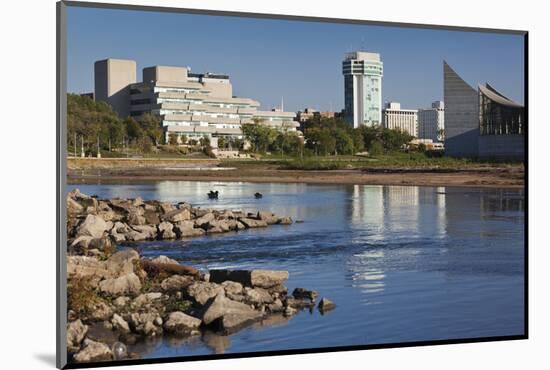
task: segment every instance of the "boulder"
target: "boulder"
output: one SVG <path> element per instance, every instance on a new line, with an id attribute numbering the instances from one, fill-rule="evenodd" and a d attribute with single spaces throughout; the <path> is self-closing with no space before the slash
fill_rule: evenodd
<path id="1" fill-rule="evenodd" d="M 337 306 L 333 302 L 326 298 L 322 298 L 319 303 L 318 306 L 318 308 L 321 312 L 322 313 L 333 309 Z"/>
<path id="2" fill-rule="evenodd" d="M 161 283 L 161 287 L 164 292 L 176 292 L 181 291 L 185 288 L 192 284 L 194 280 L 193 278 L 189 276 L 174 275 L 164 279 Z"/>
<path id="3" fill-rule="evenodd" d="M 262 318 L 263 314 L 253 309 L 249 305 L 227 299 L 223 294 L 218 294 L 216 297 L 210 300 L 203 311 L 202 320 L 205 325 L 209 325 L 213 329 L 229 334 L 239 329 L 244 326 Z"/>
<path id="4" fill-rule="evenodd" d="M 162 264 L 174 264 L 178 265 L 180 263 L 176 260 L 175 260 L 163 255 L 159 255 L 151 260 L 152 262 Z"/>
<path id="5" fill-rule="evenodd" d="M 279 285 L 283 285 L 289 276 L 288 271 L 276 270 L 252 270 L 250 280 L 251 278 L 251 286 L 256 287 L 264 288 L 268 289 Z"/>
<path id="6" fill-rule="evenodd" d="M 318 295 L 317 291 L 312 290 L 308 290 L 303 288 L 295 288 L 292 293 L 292 296 L 297 299 L 308 299 L 312 301 L 314 301 Z"/>
<path id="7" fill-rule="evenodd" d="M 104 262 L 100 261 L 96 257 L 78 256 L 67 256 L 67 277 L 71 279 L 72 278 L 77 278 L 81 279 L 84 278 L 93 280 L 94 279 L 98 279 L 112 277 L 112 273 L 106 269 Z"/>
<path id="8" fill-rule="evenodd" d="M 285 309 L 285 308 L 281 300 L 277 298 L 277 299 L 274 300 L 273 303 L 269 304 L 267 307 L 270 313 L 279 313 L 284 311 Z"/>
<path id="9" fill-rule="evenodd" d="M 112 324 L 114 329 L 124 334 L 126 334 L 130 333 L 130 329 L 129 325 L 122 317 L 115 313 L 112 318 L 111 320 L 111 324 Z"/>
<path id="10" fill-rule="evenodd" d="M 293 221 L 291 217 L 282 217 L 278 219 L 277 224 L 285 225 L 289 225 L 293 223 Z"/>
<path id="11" fill-rule="evenodd" d="M 259 220 L 251 218 L 242 217 L 238 220 L 247 228 L 252 228 L 265 227 L 267 226 L 267 222 L 263 220 Z"/>
<path id="12" fill-rule="evenodd" d="M 241 283 L 243 286 L 254 287 L 258 287 L 268 289 L 283 285 L 288 278 L 288 271 L 264 270 L 230 270 L 220 269 L 218 270 L 210 270 L 210 282 L 219 283 L 226 281 L 233 281 Z"/>
<path id="13" fill-rule="evenodd" d="M 230 231 L 231 224 L 229 221 L 225 220 L 213 220 L 206 223 L 208 224 L 202 224 L 203 228 L 207 230 L 207 233 L 221 233 Z"/>
<path id="14" fill-rule="evenodd" d="M 114 305 L 114 306 L 120 309 L 123 308 L 124 308 L 130 304 L 131 298 L 123 296 L 121 296 L 112 301 Z"/>
<path id="15" fill-rule="evenodd" d="M 190 220 L 191 218 L 191 214 L 188 208 L 182 208 L 180 209 L 176 209 L 165 214 L 160 217 L 164 221 L 168 221 L 173 223 Z"/>
<path id="16" fill-rule="evenodd" d="M 175 224 L 173 229 L 176 234 L 178 238 L 189 237 L 200 236 L 205 234 L 205 230 L 201 228 L 194 228 L 194 222 L 192 221 L 182 221 Z"/>
<path id="17" fill-rule="evenodd" d="M 99 283 L 100 292 L 113 296 L 125 295 L 127 294 L 136 295 L 140 292 L 141 288 L 141 283 L 139 278 L 135 273 L 132 273 L 115 278 L 105 279 Z"/>
<path id="18" fill-rule="evenodd" d="M 141 294 L 134 299 L 132 303 L 134 307 L 138 308 L 151 303 L 154 301 L 162 298 L 162 293 L 156 292 L 149 292 L 151 293 L 147 293 Z"/>
<path id="19" fill-rule="evenodd" d="M 117 277 L 135 272 L 135 265 L 139 260 L 139 256 L 138 252 L 132 249 L 127 249 L 118 252 L 110 256 L 103 264 L 105 268 L 109 273 L 111 277 Z"/>
<path id="20" fill-rule="evenodd" d="M 107 223 L 100 217 L 92 214 L 88 214 L 85 219 L 78 227 L 77 232 L 77 236 L 87 235 L 96 238 L 102 237 L 104 232 L 107 231 Z"/>
<path id="21" fill-rule="evenodd" d="M 222 288 L 223 287 L 226 294 L 231 294 L 238 295 L 243 293 L 243 288 L 242 284 L 237 282 L 231 281 L 225 281 L 221 283 Z"/>
<path id="22" fill-rule="evenodd" d="M 201 323 L 201 320 L 194 317 L 188 315 L 182 312 L 177 311 L 170 313 L 168 318 L 164 324 L 164 328 L 167 332 L 180 335 L 184 334 L 188 334 L 198 329 Z"/>
<path id="23" fill-rule="evenodd" d="M 162 320 L 160 316 L 157 311 L 153 309 L 149 312 L 133 313 L 129 316 L 129 323 L 131 327 L 135 332 L 149 336 L 154 336 L 158 335 L 162 333 Z"/>
<path id="24" fill-rule="evenodd" d="M 125 234 L 124 235 L 125 239 L 128 241 L 132 241 L 136 242 L 140 241 L 144 241 L 148 239 L 152 239 L 148 236 L 148 234 L 140 232 L 133 230 L 132 230 Z"/>
<path id="25" fill-rule="evenodd" d="M 68 195 L 66 199 L 67 210 L 67 214 L 70 216 L 74 216 L 80 214 L 84 212 L 84 207 L 79 203 L 71 197 Z"/>
<path id="26" fill-rule="evenodd" d="M 196 281 L 187 287 L 186 294 L 189 298 L 191 298 L 200 305 L 204 305 L 210 299 L 220 294 L 224 294 L 224 288 L 217 284 L 208 282 Z"/>
<path id="27" fill-rule="evenodd" d="M 89 318 L 96 321 L 100 321 L 109 320 L 112 316 L 114 311 L 113 310 L 109 305 L 104 302 L 98 302 L 88 309 L 90 313 Z"/>
<path id="28" fill-rule="evenodd" d="M 257 306 L 268 303 L 272 303 L 274 300 L 267 290 L 260 288 L 253 288 L 246 287 L 244 290 L 245 296 L 247 301 Z"/>
<path id="29" fill-rule="evenodd" d="M 159 204 L 159 208 L 162 214 L 165 214 L 170 212 L 176 209 L 174 205 L 170 203 L 164 202 Z"/>
<path id="30" fill-rule="evenodd" d="M 88 331 L 88 326 L 83 324 L 79 318 L 78 320 L 70 322 L 67 326 L 67 332 L 66 330 L 67 338 L 67 351 L 71 353 L 77 352 L 80 348 L 81 344 L 85 337 Z"/>
<path id="31" fill-rule="evenodd" d="M 145 235 L 146 239 L 156 239 L 157 235 L 157 227 L 154 225 L 133 225 L 132 228 L 136 231 Z"/>
<path id="32" fill-rule="evenodd" d="M 257 219 L 260 220 L 264 221 L 269 225 L 275 224 L 278 222 L 279 218 L 272 213 L 271 212 L 263 211 L 259 211 L 257 214 Z"/>
<path id="33" fill-rule="evenodd" d="M 149 209 L 145 209 L 144 215 L 143 216 L 145 219 L 147 224 L 158 224 L 161 222 L 157 212 L 154 210 Z"/>
<path id="34" fill-rule="evenodd" d="M 158 237 L 161 239 L 172 239 L 176 238 L 176 234 L 173 230 L 173 225 L 169 222 L 164 221 L 158 225 Z"/>
<path id="35" fill-rule="evenodd" d="M 113 354 L 110 348 L 106 345 L 102 343 L 86 339 L 84 342 L 84 348 L 76 354 L 74 355 L 73 360 L 78 363 L 89 362 L 109 361 L 113 359 Z"/>
<path id="36" fill-rule="evenodd" d="M 212 212 L 208 212 L 202 216 L 195 219 L 195 226 L 200 227 L 206 229 L 210 221 L 213 221 L 215 218 L 214 214 Z"/>

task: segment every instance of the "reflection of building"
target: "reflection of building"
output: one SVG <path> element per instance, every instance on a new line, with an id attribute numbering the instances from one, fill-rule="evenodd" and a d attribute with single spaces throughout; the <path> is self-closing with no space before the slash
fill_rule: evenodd
<path id="1" fill-rule="evenodd" d="M 347 121 L 355 127 L 362 125 L 378 125 L 382 123 L 381 108 L 382 110 L 382 87 L 383 65 L 380 59 L 380 54 L 360 51 L 347 53 L 343 62 L 345 110 L 344 116 Z"/>
<path id="2" fill-rule="evenodd" d="M 185 67 L 154 66 L 143 69 L 143 82 L 137 82 L 136 73 L 136 61 L 109 59 L 95 62 L 95 95 L 97 100 L 108 102 L 121 117 L 138 116 L 144 113 L 152 113 L 161 117 L 166 136 L 174 133 L 178 138 L 184 135 L 188 138 L 198 139 L 204 137 L 210 138 L 213 145 L 217 142 L 216 137 L 233 137 L 242 138 L 241 124 L 254 123 L 258 120 L 263 124 L 280 130 L 295 131 L 298 124 L 294 121 L 295 113 L 278 110 L 266 111 L 258 111 L 259 102 L 248 98 L 240 98 L 232 96 L 232 85 L 228 76 L 208 73 L 202 74 L 192 73 Z"/>
<path id="3" fill-rule="evenodd" d="M 445 140 L 446 154 L 458 157 L 472 157 L 524 159 L 524 136 L 526 125 L 523 106 L 507 98 L 488 84 L 479 86 L 477 91 L 464 81 L 448 64 L 444 61 L 444 89 L 445 111 Z"/>
<path id="4" fill-rule="evenodd" d="M 434 142 L 439 142 L 444 141 L 444 137 L 443 133 L 444 127 L 444 103 L 440 101 L 436 101 L 432 103 L 432 108 L 418 110 L 418 137 L 424 139 L 430 139 Z"/>
<path id="5" fill-rule="evenodd" d="M 408 133 L 412 136 L 416 137 L 418 136 L 417 131 L 418 117 L 417 115 L 418 111 L 411 109 L 401 109 L 400 103 L 394 102 L 386 103 L 386 107 L 383 112 L 383 123 L 385 128 L 403 131 Z"/>

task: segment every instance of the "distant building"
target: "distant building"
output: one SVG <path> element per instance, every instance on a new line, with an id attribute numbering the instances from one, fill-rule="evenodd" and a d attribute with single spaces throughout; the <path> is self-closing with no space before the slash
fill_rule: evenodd
<path id="1" fill-rule="evenodd" d="M 93 91 L 88 93 L 81 93 L 80 95 L 81 97 L 85 97 L 89 98 L 93 100 L 95 100 Z"/>
<path id="2" fill-rule="evenodd" d="M 299 124 L 294 121 L 296 114 L 292 112 L 284 112 L 279 110 L 265 111 L 258 111 L 260 103 L 248 98 L 239 98 L 232 95 L 232 85 L 228 76 L 219 74 L 206 73 L 202 74 L 193 73 L 186 67 L 158 66 L 144 68 L 142 72 L 142 82 L 136 82 L 136 61 L 109 59 L 95 62 L 95 100 L 108 102 L 120 117 L 137 116 L 148 113 L 160 116 L 166 139 L 175 134 L 178 139 L 184 135 L 190 139 L 210 138 L 212 146 L 216 146 L 218 137 L 243 139 L 241 125 L 260 123 L 280 130 L 295 131 Z"/>
<path id="3" fill-rule="evenodd" d="M 356 128 L 362 125 L 374 126 L 382 124 L 382 88 L 383 64 L 378 53 L 357 51 L 346 54 L 343 63 L 345 109 L 345 119 Z"/>
<path id="4" fill-rule="evenodd" d="M 386 107 L 383 112 L 383 123 L 384 127 L 390 129 L 399 130 L 406 132 L 415 137 L 419 136 L 418 135 L 418 111 L 413 109 L 401 109 L 400 103 L 394 102 L 386 103 Z"/>
<path id="5" fill-rule="evenodd" d="M 304 111 L 298 111 L 296 116 L 296 120 L 301 123 L 307 122 L 308 121 L 314 118 L 335 118 L 339 116 L 340 115 L 336 112 L 327 111 L 321 112 L 313 108 L 305 108 Z"/>
<path id="6" fill-rule="evenodd" d="M 509 159 L 524 159 L 524 136 L 527 124 L 523 105 L 513 101 L 503 95 L 488 84 L 478 86 L 477 90 L 468 85 L 444 60 L 444 92 L 445 114 L 445 154 L 456 157 L 471 157 Z"/>
<path id="7" fill-rule="evenodd" d="M 307 122 L 307 121 L 312 119 L 317 115 L 319 115 L 319 113 L 316 109 L 312 108 L 306 108 L 302 111 L 297 112 L 297 121 L 301 123 Z"/>
<path id="8" fill-rule="evenodd" d="M 444 141 L 444 103 L 441 101 L 436 101 L 432 103 L 431 108 L 418 110 L 418 138 L 430 139 L 434 142 L 440 142 Z"/>

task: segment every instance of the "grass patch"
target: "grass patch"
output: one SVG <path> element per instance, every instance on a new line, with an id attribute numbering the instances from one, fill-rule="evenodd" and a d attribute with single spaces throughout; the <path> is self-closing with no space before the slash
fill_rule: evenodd
<path id="1" fill-rule="evenodd" d="M 91 283 L 89 278 L 79 277 L 75 277 L 68 280 L 67 291 L 67 298 L 68 308 L 74 311 L 79 315 L 86 315 L 91 314 L 90 310 L 97 304 L 102 301 L 100 297 L 97 294 L 95 287 Z"/>

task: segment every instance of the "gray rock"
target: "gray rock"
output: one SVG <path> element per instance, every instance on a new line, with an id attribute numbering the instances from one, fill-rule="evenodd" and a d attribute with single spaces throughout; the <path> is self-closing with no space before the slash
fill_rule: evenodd
<path id="1" fill-rule="evenodd" d="M 110 348 L 106 345 L 102 343 L 93 341 L 87 338 L 84 342 L 84 348 L 76 354 L 74 355 L 73 360 L 79 363 L 87 362 L 91 362 L 108 361 L 113 359 L 113 354 Z"/>
<path id="2" fill-rule="evenodd" d="M 149 293 L 145 293 L 138 296 L 132 301 L 132 305 L 135 307 L 140 307 L 151 303 L 156 300 L 158 300 L 162 298 L 162 293 L 156 292 L 151 292 Z"/>
<path id="3" fill-rule="evenodd" d="M 107 223 L 100 217 L 92 214 L 88 214 L 84 221 L 78 226 L 77 232 L 77 236 L 87 235 L 96 238 L 102 237 L 104 232 L 107 231 Z"/>
<path id="4" fill-rule="evenodd" d="M 145 209 L 143 216 L 145 219 L 147 224 L 158 224 L 161 222 L 160 218 L 158 214 L 155 210 L 147 209 Z"/>
<path id="5" fill-rule="evenodd" d="M 147 240 L 148 239 L 155 239 L 157 235 L 157 227 L 154 225 L 133 225 L 132 228 L 136 231 L 145 235 Z"/>
<path id="6" fill-rule="evenodd" d="M 159 255 L 151 260 L 152 262 L 160 264 L 174 264 L 179 265 L 179 262 L 175 260 L 163 255 Z"/>
<path id="7" fill-rule="evenodd" d="M 177 311 L 169 314 L 168 320 L 164 323 L 164 329 L 168 332 L 181 335 L 184 334 L 188 334 L 198 329 L 201 323 L 201 320 L 194 317 L 188 315 L 182 312 Z"/>
<path id="8" fill-rule="evenodd" d="M 203 216 L 196 219 L 195 220 L 195 224 L 197 227 L 206 228 L 211 220 L 212 222 L 215 218 L 214 214 L 211 212 L 208 213 L 204 214 Z"/>
<path id="9" fill-rule="evenodd" d="M 160 218 L 164 221 L 168 221 L 174 223 L 175 223 L 192 219 L 191 218 L 191 214 L 188 208 L 182 208 L 180 209 L 176 209 L 167 213 L 166 213 Z"/>
<path id="10" fill-rule="evenodd" d="M 109 320 L 113 314 L 113 310 L 109 305 L 104 302 L 99 302 L 95 304 L 89 309 L 90 315 L 90 319 L 94 320 L 99 321 Z"/>
<path id="11" fill-rule="evenodd" d="M 318 306 L 318 308 L 322 313 L 333 309 L 337 306 L 333 302 L 326 298 L 322 298 L 319 303 Z"/>
<path id="12" fill-rule="evenodd" d="M 164 202 L 159 204 L 159 208 L 160 208 L 162 214 L 165 214 L 175 210 L 176 209 L 174 205 L 170 203 L 169 203 Z"/>
<path id="13" fill-rule="evenodd" d="M 257 214 L 257 219 L 260 220 L 264 221 L 269 225 L 275 224 L 277 223 L 279 219 L 277 216 L 270 212 L 264 211 L 259 211 Z"/>
<path id="14" fill-rule="evenodd" d="M 182 290 L 187 287 L 193 283 L 193 278 L 189 276 L 174 275 L 164 279 L 161 283 L 161 287 L 163 291 L 168 292 L 177 292 Z"/>
<path id="15" fill-rule="evenodd" d="M 113 328 L 124 334 L 130 333 L 130 329 L 129 325 L 122 317 L 115 313 L 112 318 L 111 321 L 112 326 L 113 324 Z"/>
<path id="16" fill-rule="evenodd" d="M 243 288 L 242 284 L 237 282 L 231 281 L 225 281 L 221 283 L 222 288 L 223 287 L 226 294 L 238 295 L 242 294 L 243 290 Z"/>
<path id="17" fill-rule="evenodd" d="M 244 326 L 262 318 L 263 315 L 249 306 L 245 304 L 228 299 L 223 294 L 219 294 L 215 298 L 211 299 L 206 307 L 202 316 L 202 320 L 205 325 L 209 325 L 215 329 L 223 332 L 227 334 L 234 332 Z"/>
<path id="18" fill-rule="evenodd" d="M 186 288 L 186 295 L 201 305 L 204 305 L 210 299 L 220 294 L 224 294 L 224 288 L 218 284 L 207 282 L 200 281 L 196 281 Z"/>
<path id="19" fill-rule="evenodd" d="M 138 252 L 132 249 L 125 249 L 127 250 L 120 251 L 110 256 L 108 260 L 103 263 L 104 267 L 109 273 L 111 277 L 118 277 L 122 275 L 126 275 L 134 272 L 135 265 L 140 259 Z"/>
<path id="20" fill-rule="evenodd" d="M 279 285 L 283 285 L 289 276 L 288 271 L 276 270 L 251 270 L 251 285 L 254 287 L 259 287 L 268 289 Z"/>
<path id="21" fill-rule="evenodd" d="M 176 234 L 173 230 L 173 225 L 169 222 L 163 222 L 158 225 L 158 234 L 159 238 L 164 239 L 172 239 L 176 238 Z"/>
<path id="22" fill-rule="evenodd" d="M 248 287 L 244 289 L 245 293 L 246 300 L 254 305 L 258 306 L 262 304 L 271 303 L 274 301 L 272 297 L 267 290 L 260 288 L 248 288 Z"/>
<path id="23" fill-rule="evenodd" d="M 101 292 L 112 296 L 117 296 L 124 295 L 128 294 L 135 295 L 139 293 L 141 289 L 141 283 L 139 277 L 134 273 L 129 273 L 131 274 L 124 275 L 117 278 L 105 279 L 99 283 L 99 287 Z"/>
<path id="24" fill-rule="evenodd" d="M 291 217 L 282 217 L 277 220 L 278 225 L 279 224 L 285 225 L 289 225 L 293 223 L 293 221 Z"/>
<path id="25" fill-rule="evenodd" d="M 77 352 L 80 348 L 81 344 L 85 337 L 89 328 L 86 324 L 85 326 L 79 318 L 78 320 L 71 322 L 67 325 L 67 351 L 71 353 Z"/>
<path id="26" fill-rule="evenodd" d="M 149 336 L 154 336 L 158 335 L 162 333 L 162 320 L 159 314 L 156 310 L 152 309 L 147 312 L 133 313 L 129 316 L 128 320 L 131 327 L 135 332 Z"/>
<path id="27" fill-rule="evenodd" d="M 118 297 L 114 300 L 113 301 L 114 306 L 120 309 L 121 308 L 123 308 L 129 305 L 131 301 L 131 298 L 124 296 L 120 296 L 122 297 Z"/>
<path id="28" fill-rule="evenodd" d="M 246 228 L 252 228 L 265 227 L 268 225 L 266 221 L 262 220 L 257 220 L 257 219 L 241 217 L 239 220 Z"/>

